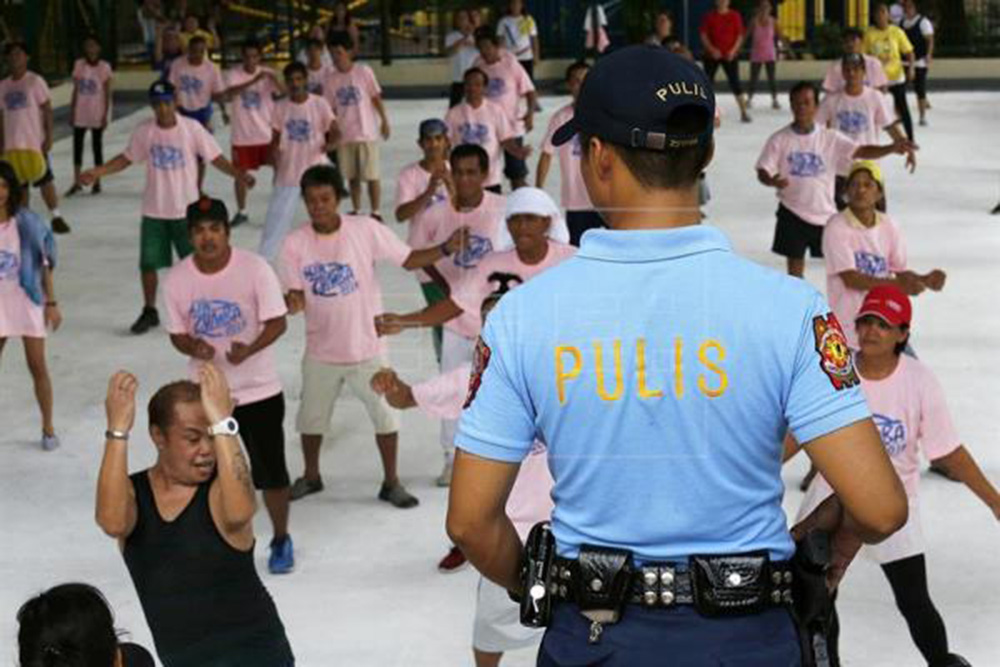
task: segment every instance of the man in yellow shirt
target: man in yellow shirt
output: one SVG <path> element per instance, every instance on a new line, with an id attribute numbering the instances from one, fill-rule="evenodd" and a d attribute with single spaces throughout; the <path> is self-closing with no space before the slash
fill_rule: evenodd
<path id="1" fill-rule="evenodd" d="M 866 30 L 864 41 L 864 52 L 877 58 L 882 62 L 889 85 L 888 89 L 893 98 L 897 115 L 902 122 L 908 138 L 911 142 L 914 140 L 913 125 L 906 97 L 907 82 L 913 77 L 914 55 L 914 48 L 906 34 L 901 28 L 890 23 L 890 14 L 888 6 L 884 3 L 880 3 L 876 6 L 875 23 Z"/>

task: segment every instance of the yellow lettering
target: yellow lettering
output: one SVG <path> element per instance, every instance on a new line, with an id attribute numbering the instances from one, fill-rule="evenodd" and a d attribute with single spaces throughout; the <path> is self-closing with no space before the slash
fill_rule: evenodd
<path id="1" fill-rule="evenodd" d="M 571 346 L 558 346 L 555 350 L 555 361 L 556 381 L 560 406 L 566 403 L 565 392 L 565 383 L 566 381 L 577 377 L 580 373 L 582 362 L 581 354 L 578 348 Z M 569 354 L 573 357 L 573 367 L 568 371 L 564 370 L 562 356 L 565 352 Z"/>
<path id="2" fill-rule="evenodd" d="M 651 390 L 646 387 L 646 364 L 645 353 L 646 343 L 645 339 L 641 338 L 637 340 L 636 346 L 638 391 L 640 398 L 657 398 L 663 396 L 663 391 L 657 389 Z"/>
<path id="3" fill-rule="evenodd" d="M 708 397 L 715 398 L 722 396 L 725 392 L 728 386 L 728 377 L 725 371 L 715 363 L 707 358 L 707 352 L 710 348 L 716 350 L 719 364 L 725 360 L 725 348 L 716 340 L 710 339 L 704 341 L 701 345 L 698 352 L 698 360 L 709 370 L 719 375 L 719 383 L 718 387 L 714 389 L 710 389 L 704 375 L 699 375 L 698 382 L 698 387 L 701 392 Z"/>
<path id="4" fill-rule="evenodd" d="M 624 386 L 621 357 L 621 341 L 617 338 L 613 345 L 615 386 L 613 393 L 609 394 L 606 389 L 605 384 L 603 361 L 603 350 L 600 342 L 594 342 L 597 389 L 601 398 L 606 401 L 614 401 L 619 400 L 624 390 Z"/>
<path id="5" fill-rule="evenodd" d="M 683 397 L 684 393 L 683 362 L 682 364 L 683 338 L 677 337 L 674 342 L 674 386 L 675 396 L 679 399 Z"/>

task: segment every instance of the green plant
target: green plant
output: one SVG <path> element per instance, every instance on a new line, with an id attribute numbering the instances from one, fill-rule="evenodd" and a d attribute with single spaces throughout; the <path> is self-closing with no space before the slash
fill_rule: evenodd
<path id="1" fill-rule="evenodd" d="M 831 23 L 822 23 L 815 26 L 811 38 L 808 43 L 809 49 L 817 59 L 830 59 L 838 57 L 842 52 L 842 37 L 841 26 Z"/>

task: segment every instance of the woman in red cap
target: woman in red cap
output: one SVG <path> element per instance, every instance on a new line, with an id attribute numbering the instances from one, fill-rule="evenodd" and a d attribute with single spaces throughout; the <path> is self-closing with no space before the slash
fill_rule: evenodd
<path id="1" fill-rule="evenodd" d="M 1000 521 L 1000 495 L 962 444 L 952 423 L 942 388 L 933 373 L 919 360 L 903 353 L 909 339 L 912 308 L 909 298 L 898 286 L 886 284 L 875 287 L 867 293 L 855 320 L 859 349 L 855 356 L 855 367 L 861 377 L 862 387 L 887 452 L 906 489 L 910 505 L 908 523 L 884 542 L 863 547 L 881 566 L 892 588 L 896 603 L 906 622 L 915 644 L 931 667 L 957 667 L 968 664 L 963 658 L 949 653 L 944 624 L 929 596 L 924 553 L 925 549 L 919 510 L 920 453 L 965 485 L 983 501 Z M 809 488 L 799 513 L 800 518 L 806 516 L 833 492 L 823 476 L 817 476 Z M 836 651 L 836 637 L 832 637 L 831 648 Z"/>

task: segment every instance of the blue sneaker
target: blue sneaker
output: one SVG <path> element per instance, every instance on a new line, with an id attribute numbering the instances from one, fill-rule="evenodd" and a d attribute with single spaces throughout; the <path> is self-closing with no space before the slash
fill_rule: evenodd
<path id="1" fill-rule="evenodd" d="M 270 547 L 270 555 L 268 561 L 268 569 L 271 574 L 286 574 L 292 572 L 294 568 L 294 553 L 292 540 L 289 534 L 280 540 L 276 538 L 271 540 Z"/>

